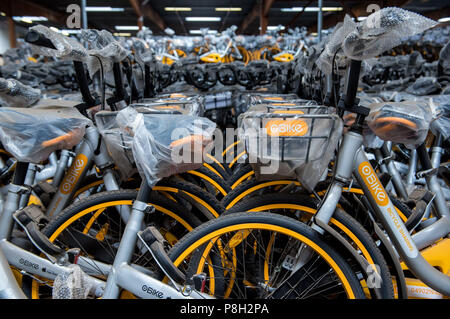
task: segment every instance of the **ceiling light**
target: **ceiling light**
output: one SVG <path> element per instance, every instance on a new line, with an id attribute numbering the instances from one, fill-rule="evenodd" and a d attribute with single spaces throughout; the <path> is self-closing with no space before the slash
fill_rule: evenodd
<path id="1" fill-rule="evenodd" d="M 1 17 L 2 16 L 6 16 L 7 15 L 3 12 L 0 12 Z"/>
<path id="2" fill-rule="evenodd" d="M 107 7 L 94 6 L 90 7 L 86 7 L 86 12 L 120 12 L 124 11 L 124 8 L 119 8 Z"/>
<path id="3" fill-rule="evenodd" d="M 49 20 L 45 17 L 39 16 L 13 16 L 13 20 L 18 21 L 26 22 L 27 23 L 31 23 L 35 21 L 47 21 Z"/>
<path id="4" fill-rule="evenodd" d="M 61 33 L 67 36 L 71 34 L 76 34 L 81 33 L 81 30 L 79 29 L 64 29 L 59 31 L 61 32 Z"/>
<path id="5" fill-rule="evenodd" d="M 267 30 L 274 30 L 278 29 L 279 26 L 267 26 Z M 283 26 L 281 26 L 281 30 L 283 30 L 286 28 Z"/>
<path id="6" fill-rule="evenodd" d="M 165 11 L 191 11 L 193 10 L 189 7 L 164 7 Z"/>
<path id="7" fill-rule="evenodd" d="M 437 21 L 442 23 L 450 21 L 450 17 L 443 17 L 445 18 L 441 18 Z"/>
<path id="8" fill-rule="evenodd" d="M 115 29 L 118 30 L 139 30 L 139 26 L 115 26 Z"/>
<path id="9" fill-rule="evenodd" d="M 364 16 L 361 17 L 357 17 L 357 20 L 359 21 L 363 21 L 368 18 Z"/>
<path id="10" fill-rule="evenodd" d="M 293 7 L 291 8 L 281 8 L 281 11 L 284 12 L 299 12 L 303 11 L 307 12 L 317 12 L 321 9 L 318 7 L 307 7 L 303 10 L 303 7 Z M 341 7 L 322 7 L 322 11 L 341 11 L 344 9 Z"/>
<path id="11" fill-rule="evenodd" d="M 120 36 L 127 37 L 131 36 L 131 33 L 113 33 L 114 36 Z"/>
<path id="12" fill-rule="evenodd" d="M 192 34 L 202 34 L 202 30 L 190 30 L 189 33 Z M 218 31 L 216 30 L 208 30 L 207 33 L 210 34 L 217 34 Z"/>
<path id="13" fill-rule="evenodd" d="M 212 21 L 216 22 L 221 21 L 221 18 L 219 17 L 185 17 L 186 21 L 197 22 L 205 22 Z"/>
<path id="14" fill-rule="evenodd" d="M 216 10 L 214 11 L 223 11 L 227 12 L 232 11 L 236 12 L 238 11 L 242 11 L 242 8 L 238 7 L 218 7 L 214 9 Z"/>

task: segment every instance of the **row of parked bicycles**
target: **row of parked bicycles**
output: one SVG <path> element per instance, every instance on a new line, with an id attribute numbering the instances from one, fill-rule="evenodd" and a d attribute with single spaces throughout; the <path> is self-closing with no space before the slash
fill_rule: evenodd
<path id="1" fill-rule="evenodd" d="M 397 102 L 378 92 L 360 90 L 371 76 L 366 62 L 401 44 L 401 40 L 437 26 L 437 22 L 401 8 L 384 8 L 371 15 L 381 23 L 355 22 L 348 17 L 331 32 L 325 40 L 304 50 L 289 63 L 279 66 L 273 77 L 252 87 L 238 83 L 200 88 L 183 75 L 167 85 L 160 85 L 159 71 L 168 66 L 158 61 L 146 42 L 136 40 L 132 51 L 106 31 L 83 30 L 81 34 L 89 46 L 41 25 L 30 27 L 25 39 L 35 54 L 48 58 L 49 63 L 72 63 L 78 95 L 65 91 L 47 91 L 26 85 L 14 78 L 0 79 L 0 94 L 5 104 L 0 108 L 0 194 L 0 298 L 91 298 L 214 299 L 391 299 L 417 298 L 442 299 L 450 297 L 449 184 L 448 150 L 450 97 L 443 90 L 420 96 L 409 93 Z M 448 63 L 443 53 L 438 63 L 445 76 Z"/>
<path id="2" fill-rule="evenodd" d="M 246 64 L 251 61 L 260 60 L 287 62 L 291 61 L 309 44 L 313 43 L 312 37 L 307 35 L 307 31 L 305 27 L 286 30 L 285 34 L 281 36 L 279 34 L 285 27 L 279 26 L 273 29 L 269 30 L 267 34 L 256 36 L 236 35 L 237 26 L 233 25 L 220 33 L 214 32 L 206 28 L 200 30 L 200 36 L 175 36 L 174 31 L 169 28 L 165 30 L 165 36 L 154 36 L 150 29 L 145 29 L 138 32 L 137 37 L 145 41 L 154 53 L 159 62 L 169 65 L 187 57 L 192 57 L 202 63 L 227 63 L 235 61 L 240 61 Z"/>

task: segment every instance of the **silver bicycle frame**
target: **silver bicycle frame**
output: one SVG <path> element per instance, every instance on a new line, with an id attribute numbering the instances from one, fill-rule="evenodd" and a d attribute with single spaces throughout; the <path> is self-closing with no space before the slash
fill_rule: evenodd
<path id="1" fill-rule="evenodd" d="M 96 167 L 103 171 L 103 179 L 106 190 L 120 190 L 119 184 L 112 170 L 113 162 L 109 155 L 105 144 L 102 140 L 96 127 L 88 127 L 86 130 L 85 138 L 77 149 L 76 156 L 73 161 L 71 166 L 61 182 L 53 185 L 59 186 L 57 191 L 47 209 L 47 215 L 51 217 L 62 211 L 72 199 L 79 186 L 87 172 L 91 167 L 93 161 Z M 129 210 L 124 210 L 122 217 L 126 223 L 129 216 Z M 64 172 L 57 170 L 58 176 Z M 63 161 L 67 163 L 68 158 L 64 157 Z"/>
<path id="2" fill-rule="evenodd" d="M 328 224 L 336 208 L 342 193 L 342 189 L 345 183 L 351 180 L 353 174 L 355 175 L 364 192 L 374 212 L 381 222 L 391 241 L 402 259 L 411 271 L 422 281 L 433 289 L 446 295 L 450 295 L 450 277 L 440 272 L 429 264 L 422 256 L 419 251 L 426 243 L 432 243 L 439 239 L 448 235 L 450 228 L 449 215 L 440 215 L 440 219 L 411 237 L 385 190 L 375 173 L 362 148 L 363 139 L 361 134 L 350 131 L 344 135 L 343 141 L 338 154 L 335 180 L 330 187 L 321 207 L 314 218 L 323 223 Z M 314 224 L 313 228 L 320 230 L 320 226 Z"/>

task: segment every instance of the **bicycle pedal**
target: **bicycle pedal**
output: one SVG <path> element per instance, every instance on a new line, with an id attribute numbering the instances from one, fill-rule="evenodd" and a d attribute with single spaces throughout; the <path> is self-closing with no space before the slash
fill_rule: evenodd
<path id="1" fill-rule="evenodd" d="M 424 216 L 426 215 L 430 208 L 430 206 L 435 196 L 434 193 L 422 188 L 417 188 L 409 195 L 409 199 L 407 203 L 408 207 L 415 206 L 412 210 L 412 214 L 405 223 L 406 228 L 410 231 L 414 230 L 421 222 Z"/>
<path id="2" fill-rule="evenodd" d="M 45 254 L 51 259 L 59 259 L 65 252 L 64 250 L 50 242 L 50 240 L 40 231 L 39 226 L 35 219 L 41 217 L 40 221 L 43 219 L 41 215 L 37 210 L 41 211 L 37 205 L 31 205 L 15 212 L 13 216 L 14 220 L 23 228 L 28 237 L 35 247 Z"/>
<path id="3" fill-rule="evenodd" d="M 423 201 L 427 204 L 431 202 L 434 198 L 435 194 L 426 189 L 422 188 L 415 188 L 408 198 L 411 200 L 413 200 L 415 202 Z"/>
<path id="4" fill-rule="evenodd" d="M 41 228 L 49 222 L 49 219 L 37 204 L 32 204 L 30 205 L 25 207 L 14 214 L 15 215 L 20 216 L 18 215 L 24 214 L 34 222 Z M 26 221 L 27 223 L 30 221 Z"/>
<path id="5" fill-rule="evenodd" d="M 57 188 L 46 181 L 41 181 L 32 187 L 33 192 L 38 196 L 42 204 L 46 207 L 47 207 L 51 200 L 54 195 L 57 191 Z"/>
<path id="6" fill-rule="evenodd" d="M 160 232 L 153 226 L 148 226 L 145 230 L 138 232 L 138 236 L 144 244 L 151 254 L 164 273 L 174 282 L 179 284 L 183 284 L 186 280 L 185 276 L 173 263 L 167 254 L 165 250 L 166 240 L 162 236 Z"/>
<path id="7" fill-rule="evenodd" d="M 194 285 L 195 290 L 199 292 L 204 292 L 204 290 L 206 282 L 206 274 L 204 273 L 199 273 L 201 274 L 196 274 L 191 278 Z"/>

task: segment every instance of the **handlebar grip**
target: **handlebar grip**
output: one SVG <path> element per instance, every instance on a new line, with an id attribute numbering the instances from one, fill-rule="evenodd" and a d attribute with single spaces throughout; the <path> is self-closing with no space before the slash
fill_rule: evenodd
<path id="1" fill-rule="evenodd" d="M 41 34 L 35 31 L 28 31 L 25 37 L 25 41 L 31 44 L 57 50 L 56 49 L 56 48 L 53 44 L 48 38 Z"/>

